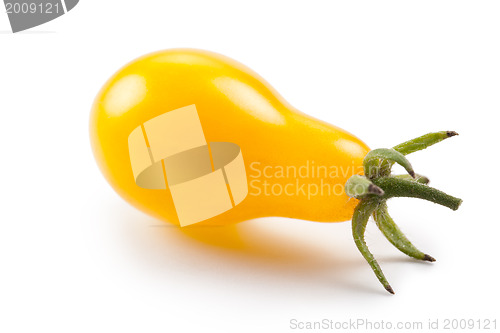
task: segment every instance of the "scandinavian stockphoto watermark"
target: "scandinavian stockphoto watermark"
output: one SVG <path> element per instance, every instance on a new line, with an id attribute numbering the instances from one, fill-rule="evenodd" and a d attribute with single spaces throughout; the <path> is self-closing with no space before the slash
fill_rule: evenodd
<path id="1" fill-rule="evenodd" d="M 196 105 L 192 104 L 173 110 L 168 111 L 151 119 L 139 125 L 129 134 L 128 141 L 131 169 L 136 185 L 146 190 L 163 190 L 171 197 L 176 210 L 180 225 L 185 226 L 197 223 L 221 214 L 233 208 L 244 200 L 248 193 L 248 188 L 245 168 L 242 151 L 238 145 L 232 142 L 207 142 Z M 134 83 L 137 77 L 131 76 L 125 78 L 127 84 Z"/>
<path id="2" fill-rule="evenodd" d="M 74 8 L 78 4 L 79 0 L 4 0 L 5 9 L 8 16 L 13 33 L 29 29 L 40 25 L 55 19 L 65 14 Z"/>
<path id="3" fill-rule="evenodd" d="M 289 319 L 289 329 L 294 330 L 316 331 L 320 330 L 339 331 L 365 330 L 372 331 L 392 330 L 407 331 L 425 331 L 440 330 L 455 331 L 459 330 L 464 331 L 497 331 L 497 319 L 479 318 L 430 318 L 423 320 L 411 320 L 407 321 L 389 320 L 374 320 L 366 318 L 352 318 L 344 320 L 337 320 L 325 318 L 324 319 L 308 321 L 309 320 L 300 320 L 296 318 Z"/>
<path id="4" fill-rule="evenodd" d="M 302 163 L 297 165 L 267 165 L 260 162 L 253 162 L 249 164 L 248 176 L 249 178 L 249 195 L 256 196 L 303 196 L 310 200 L 317 196 L 336 196 L 345 194 L 344 186 L 344 182 L 339 182 L 340 179 L 346 180 L 353 175 L 359 174 L 363 172 L 363 168 L 353 163 L 347 166 L 331 165 L 322 165 L 317 163 L 313 160 L 307 160 Z"/>

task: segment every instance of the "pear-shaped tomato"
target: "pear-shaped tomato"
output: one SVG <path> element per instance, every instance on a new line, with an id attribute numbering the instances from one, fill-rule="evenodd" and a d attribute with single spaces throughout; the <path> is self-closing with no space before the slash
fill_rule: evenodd
<path id="1" fill-rule="evenodd" d="M 152 119 L 194 105 L 208 148 L 212 142 L 226 142 L 236 144 L 241 150 L 248 191 L 242 200 L 231 208 L 199 222 L 201 224 L 218 225 L 232 223 L 263 216 L 279 216 L 325 222 L 349 221 L 358 200 L 347 197 L 344 191 L 344 185 L 349 177 L 362 171 L 362 162 L 369 149 L 361 140 L 340 128 L 309 116 L 297 110 L 289 104 L 265 81 L 250 69 L 231 59 L 211 52 L 188 49 L 174 49 L 149 54 L 133 61 L 118 71 L 104 86 L 96 98 L 91 115 L 90 132 L 94 154 L 103 173 L 114 189 L 126 200 L 144 212 L 175 224 L 179 224 L 179 216 L 173 201 L 172 184 L 159 188 L 146 188 L 138 186 L 131 164 L 129 137 L 134 130 L 141 136 L 139 128 Z M 191 130 L 164 128 L 166 144 L 183 146 L 192 136 Z M 193 211 L 201 202 L 204 198 L 193 195 Z"/>

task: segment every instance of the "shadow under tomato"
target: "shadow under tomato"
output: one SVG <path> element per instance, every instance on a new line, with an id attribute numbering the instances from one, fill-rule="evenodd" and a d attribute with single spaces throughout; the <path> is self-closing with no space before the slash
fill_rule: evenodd
<path id="1" fill-rule="evenodd" d="M 337 233 L 333 224 L 317 224 L 289 219 L 276 220 L 272 218 L 247 221 L 233 225 L 213 227 L 190 227 L 180 228 L 172 225 L 155 223 L 151 227 L 166 237 L 165 246 L 176 249 L 177 259 L 192 267 L 198 267 L 206 274 L 213 267 L 231 274 L 238 274 L 243 270 L 272 281 L 286 281 L 295 285 L 302 284 L 310 290 L 315 289 L 322 293 L 348 289 L 363 293 L 373 293 L 385 295 L 386 291 L 375 281 L 369 282 L 373 277 L 367 264 L 354 247 L 350 233 Z M 320 239 L 315 238 L 327 229 L 329 234 Z M 301 228 L 309 230 L 307 235 L 301 234 Z M 295 223 L 300 227 L 285 228 Z M 315 230 L 315 225 L 319 225 L 319 230 Z M 328 242 L 324 241 L 328 236 Z M 349 244 L 346 252 L 346 244 Z"/>
<path id="2" fill-rule="evenodd" d="M 183 236 L 191 241 L 195 241 L 199 245 L 217 252 L 222 251 L 235 254 L 263 262 L 272 262 L 278 265 L 299 264 L 322 267 L 325 262 L 334 260 L 335 256 L 329 251 L 325 251 L 308 238 L 298 239 L 296 234 L 283 232 L 277 228 L 268 228 L 252 221 L 247 221 L 243 223 L 225 226 L 209 227 L 176 228 L 176 232 Z M 293 219 L 289 221 L 293 224 Z"/>

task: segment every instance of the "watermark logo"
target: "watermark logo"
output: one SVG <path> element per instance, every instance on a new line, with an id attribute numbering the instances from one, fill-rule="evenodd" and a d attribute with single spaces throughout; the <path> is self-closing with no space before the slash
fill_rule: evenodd
<path id="1" fill-rule="evenodd" d="M 236 144 L 228 142 L 213 142 L 207 143 L 195 105 L 191 105 L 167 112 L 145 122 L 132 131 L 128 139 L 128 144 L 132 170 L 136 184 L 145 189 L 162 189 L 170 191 L 179 220 L 181 226 L 197 223 L 228 211 L 244 200 L 248 193 L 248 187 L 245 167 L 240 147 Z"/>
<path id="2" fill-rule="evenodd" d="M 13 33 L 21 31 L 35 27 L 50 21 L 63 15 L 71 10 L 78 4 L 79 0 L 4 0 L 5 7 Z"/>
<path id="3" fill-rule="evenodd" d="M 296 163 L 292 165 L 268 165 L 254 160 L 249 166 L 249 196 L 287 196 L 292 197 L 296 196 L 309 200 L 320 197 L 329 197 L 345 195 L 344 183 L 351 176 L 364 172 L 362 166 L 353 164 L 349 165 L 322 165 L 313 160 L 306 160 L 301 163 Z"/>

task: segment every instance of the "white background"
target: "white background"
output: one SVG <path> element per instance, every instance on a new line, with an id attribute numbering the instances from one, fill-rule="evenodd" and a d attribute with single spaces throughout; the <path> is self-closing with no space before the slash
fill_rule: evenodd
<path id="1" fill-rule="evenodd" d="M 303 321 L 367 319 L 373 321 L 422 321 L 425 329 L 429 320 L 462 319 L 496 319 L 500 329 L 498 274 L 498 115 L 500 104 L 500 2 L 494 1 L 254 1 L 83 1 L 65 16 L 22 33 L 11 34 L 6 14 L 0 13 L 0 110 L 1 114 L 0 215 L 0 332 L 291 332 L 290 319 Z M 298 109 L 355 133 L 373 148 L 387 147 L 432 130 L 457 130 L 461 135 L 410 157 L 416 171 L 430 177 L 432 185 L 465 200 L 458 212 L 418 200 L 395 199 L 389 203 L 392 214 L 411 240 L 420 248 L 438 259 L 434 264 L 409 259 L 392 247 L 371 223 L 366 238 L 397 294 L 392 296 L 384 291 L 353 243 L 349 223 L 324 224 L 278 218 L 249 221 L 218 232 L 228 235 L 222 245 L 195 238 L 135 210 L 114 193 L 101 175 L 93 159 L 88 138 L 88 116 L 93 98 L 107 78 L 125 63 L 147 52 L 174 47 L 204 48 L 233 57 L 258 72 Z M 246 245 L 240 247 L 231 240 L 236 232 Z"/>

